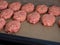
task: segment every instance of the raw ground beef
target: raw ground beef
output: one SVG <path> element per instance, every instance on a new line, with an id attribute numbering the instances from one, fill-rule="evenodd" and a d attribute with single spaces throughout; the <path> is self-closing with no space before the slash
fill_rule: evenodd
<path id="1" fill-rule="evenodd" d="M 10 4 L 9 7 L 11 9 L 14 11 L 16 11 L 20 9 L 21 7 L 21 3 L 19 2 L 14 2 Z"/>
<path id="2" fill-rule="evenodd" d="M 29 14 L 28 13 L 27 20 L 27 21 L 33 24 L 37 24 L 35 23 L 39 22 L 40 18 L 40 14 L 37 12 L 33 12 Z"/>
<path id="3" fill-rule="evenodd" d="M 18 32 L 21 26 L 21 23 L 15 20 L 11 20 L 13 21 L 10 21 L 6 24 L 5 29 L 6 32 L 9 33 L 14 33 Z"/>
<path id="4" fill-rule="evenodd" d="M 0 0 L 0 10 L 5 9 L 7 8 L 8 4 L 8 2 L 4 0 Z"/>
<path id="5" fill-rule="evenodd" d="M 34 9 L 34 4 L 30 3 L 28 3 L 22 6 L 22 10 L 26 11 L 28 13 L 32 12 Z"/>
<path id="6" fill-rule="evenodd" d="M 19 11 L 14 13 L 13 19 L 21 22 L 25 21 L 26 19 L 27 14 L 26 11 L 21 10 Z"/>
<path id="7" fill-rule="evenodd" d="M 1 18 L 7 19 L 11 18 L 11 17 L 13 14 L 13 10 L 9 9 L 6 9 L 2 11 L 0 15 Z"/>
<path id="8" fill-rule="evenodd" d="M 60 7 L 56 6 L 52 6 L 49 8 L 49 12 L 48 13 L 55 16 L 59 16 L 60 14 Z"/>
<path id="9" fill-rule="evenodd" d="M 48 7 L 45 5 L 37 5 L 36 10 L 38 12 L 41 14 L 43 14 L 47 12 L 48 11 Z"/>
<path id="10" fill-rule="evenodd" d="M 53 26 L 53 24 L 54 24 L 56 19 L 55 16 L 48 14 L 44 14 L 42 17 L 42 22 L 44 26 Z"/>

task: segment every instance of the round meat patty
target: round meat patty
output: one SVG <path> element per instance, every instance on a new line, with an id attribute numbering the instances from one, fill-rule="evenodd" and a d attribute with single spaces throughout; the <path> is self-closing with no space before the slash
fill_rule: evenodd
<path id="1" fill-rule="evenodd" d="M 28 3 L 22 6 L 22 10 L 26 11 L 28 13 L 32 12 L 34 9 L 34 4 L 30 3 Z"/>
<path id="2" fill-rule="evenodd" d="M 19 2 L 14 2 L 10 4 L 9 7 L 11 9 L 14 11 L 16 11 L 20 9 L 21 7 L 21 3 Z"/>
<path id="3" fill-rule="evenodd" d="M 13 14 L 13 10 L 9 9 L 6 9 L 2 11 L 0 17 L 1 15 L 1 18 L 7 19 L 11 18 L 11 17 Z"/>
<path id="4" fill-rule="evenodd" d="M 49 8 L 49 14 L 51 14 L 55 16 L 59 16 L 60 14 L 60 7 L 54 6 L 53 6 Z"/>
<path id="5" fill-rule="evenodd" d="M 0 0 L 0 10 L 7 8 L 8 4 L 8 2 L 4 0 Z"/>
<path id="6" fill-rule="evenodd" d="M 5 29 L 6 32 L 9 33 L 15 33 L 19 31 L 21 25 L 20 22 L 16 21 L 17 20 L 14 20 L 10 21 L 6 24 Z"/>
<path id="7" fill-rule="evenodd" d="M 53 24 L 54 24 L 56 19 L 55 16 L 48 14 L 44 14 L 42 17 L 42 22 L 44 26 L 53 26 Z"/>
<path id="8" fill-rule="evenodd" d="M 3 29 L 4 25 L 5 27 L 6 22 L 3 18 L 0 18 L 0 30 Z"/>
<path id="9" fill-rule="evenodd" d="M 26 20 L 26 17 L 27 13 L 25 11 L 21 10 L 19 11 L 14 13 L 13 19 L 14 19 L 18 21 L 22 22 Z"/>
<path id="10" fill-rule="evenodd" d="M 39 5 L 36 7 L 36 11 L 40 13 L 41 14 L 43 14 L 47 12 L 48 11 L 48 7 L 45 5 Z"/>
<path id="11" fill-rule="evenodd" d="M 37 12 L 33 12 L 29 14 L 28 13 L 27 20 L 27 21 L 33 24 L 37 24 L 35 23 L 39 22 L 40 18 L 40 14 Z"/>

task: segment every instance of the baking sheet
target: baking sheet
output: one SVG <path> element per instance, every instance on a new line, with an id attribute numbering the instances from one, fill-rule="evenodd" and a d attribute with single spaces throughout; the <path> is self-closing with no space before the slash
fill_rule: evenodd
<path id="1" fill-rule="evenodd" d="M 34 38 L 47 40 L 51 41 L 60 42 L 60 29 L 57 24 L 57 22 L 56 22 L 53 27 L 46 27 L 41 24 L 41 22 L 38 23 L 34 25 L 32 24 L 27 23 L 27 21 L 25 21 L 24 23 L 23 21 L 20 31 L 13 35 L 15 35 L 22 36 Z M 35 6 L 39 4 L 45 4 L 49 6 L 54 5 L 60 6 L 60 0 L 6 0 L 11 3 L 12 2 L 19 1 L 23 4 L 30 2 L 33 2 L 31 3 L 35 4 Z M 56 21 L 58 21 L 59 18 L 60 20 L 60 17 L 56 17 L 57 20 Z"/>

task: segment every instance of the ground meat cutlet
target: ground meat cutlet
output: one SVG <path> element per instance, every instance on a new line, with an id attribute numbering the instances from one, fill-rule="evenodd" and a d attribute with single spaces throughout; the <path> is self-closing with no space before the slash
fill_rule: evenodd
<path id="1" fill-rule="evenodd" d="M 13 19 L 21 22 L 25 21 L 26 19 L 27 14 L 26 11 L 21 10 L 19 11 L 14 13 Z"/>
<path id="2" fill-rule="evenodd" d="M 2 11 L 0 15 L 1 18 L 7 19 L 11 18 L 11 17 L 13 14 L 13 10 L 9 9 L 6 9 Z"/>
<path id="3" fill-rule="evenodd" d="M 34 9 L 34 4 L 30 3 L 28 3 L 22 6 L 22 10 L 26 11 L 28 13 L 32 12 Z"/>
<path id="4" fill-rule="evenodd" d="M 8 5 L 8 2 L 4 0 L 0 0 L 0 10 L 6 9 Z"/>
<path id="5" fill-rule="evenodd" d="M 49 12 L 48 13 L 55 16 L 59 16 L 60 14 L 60 7 L 56 6 L 52 6 L 49 8 Z"/>
<path id="6" fill-rule="evenodd" d="M 14 11 L 16 11 L 20 9 L 21 7 L 21 3 L 19 2 L 14 2 L 10 4 L 9 7 L 11 9 Z"/>
<path id="7" fill-rule="evenodd" d="M 15 20 L 11 20 L 13 21 L 10 21 L 6 24 L 5 29 L 6 32 L 9 33 L 14 33 L 18 32 L 21 26 L 21 23 Z"/>
<path id="8" fill-rule="evenodd" d="M 43 14 L 47 12 L 48 11 L 48 7 L 45 5 L 37 5 L 36 10 L 39 14 Z"/>
<path id="9" fill-rule="evenodd" d="M 27 21 L 33 24 L 37 24 L 35 23 L 39 22 L 40 18 L 40 14 L 37 12 L 33 12 L 29 14 L 28 13 L 27 20 Z"/>
<path id="10" fill-rule="evenodd" d="M 56 19 L 55 16 L 48 14 L 44 14 L 42 17 L 42 22 L 44 26 L 53 26 L 53 24 L 54 24 Z"/>

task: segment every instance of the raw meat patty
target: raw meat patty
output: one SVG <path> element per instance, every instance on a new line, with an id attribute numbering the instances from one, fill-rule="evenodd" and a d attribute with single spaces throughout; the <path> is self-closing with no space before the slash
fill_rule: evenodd
<path id="1" fill-rule="evenodd" d="M 22 6 L 22 10 L 26 11 L 28 13 L 32 12 L 34 9 L 34 5 L 32 3 L 28 3 Z"/>
<path id="2" fill-rule="evenodd" d="M 43 14 L 47 12 L 48 11 L 48 7 L 45 5 L 39 5 L 36 7 L 36 11 L 40 13 L 41 14 Z"/>
<path id="3" fill-rule="evenodd" d="M 4 0 L 0 0 L 0 10 L 7 8 L 8 4 L 8 2 Z"/>
<path id="4" fill-rule="evenodd" d="M 48 14 L 44 14 L 42 17 L 42 22 L 44 26 L 53 26 L 53 25 L 55 22 L 56 18 L 52 15 Z"/>
<path id="5" fill-rule="evenodd" d="M 3 29 L 3 28 L 6 23 L 6 21 L 2 18 L 0 18 L 0 30 Z"/>
<path id="6" fill-rule="evenodd" d="M 49 8 L 49 14 L 51 14 L 55 16 L 59 16 L 60 14 L 60 7 L 54 6 L 53 6 Z"/>
<path id="7" fill-rule="evenodd" d="M 1 15 L 1 18 L 7 19 L 11 18 L 11 17 L 13 14 L 13 10 L 9 9 L 6 9 L 2 11 L 0 17 Z"/>
<path id="8" fill-rule="evenodd" d="M 9 7 L 11 9 L 14 11 L 16 11 L 20 9 L 21 7 L 21 3 L 19 2 L 14 2 L 10 4 Z"/>
<path id="9" fill-rule="evenodd" d="M 40 14 L 37 12 L 33 12 L 29 14 L 28 13 L 27 20 L 27 21 L 33 24 L 37 24 L 35 23 L 39 22 L 40 18 Z"/>
<path id="10" fill-rule="evenodd" d="M 26 17 L 27 13 L 25 11 L 21 10 L 19 11 L 14 13 L 13 19 L 14 19 L 18 21 L 22 22 L 26 20 Z"/>
<path id="11" fill-rule="evenodd" d="M 9 33 L 15 33 L 19 31 L 21 25 L 20 22 L 13 20 L 11 21 L 10 21 L 6 24 L 5 29 L 6 32 Z"/>

